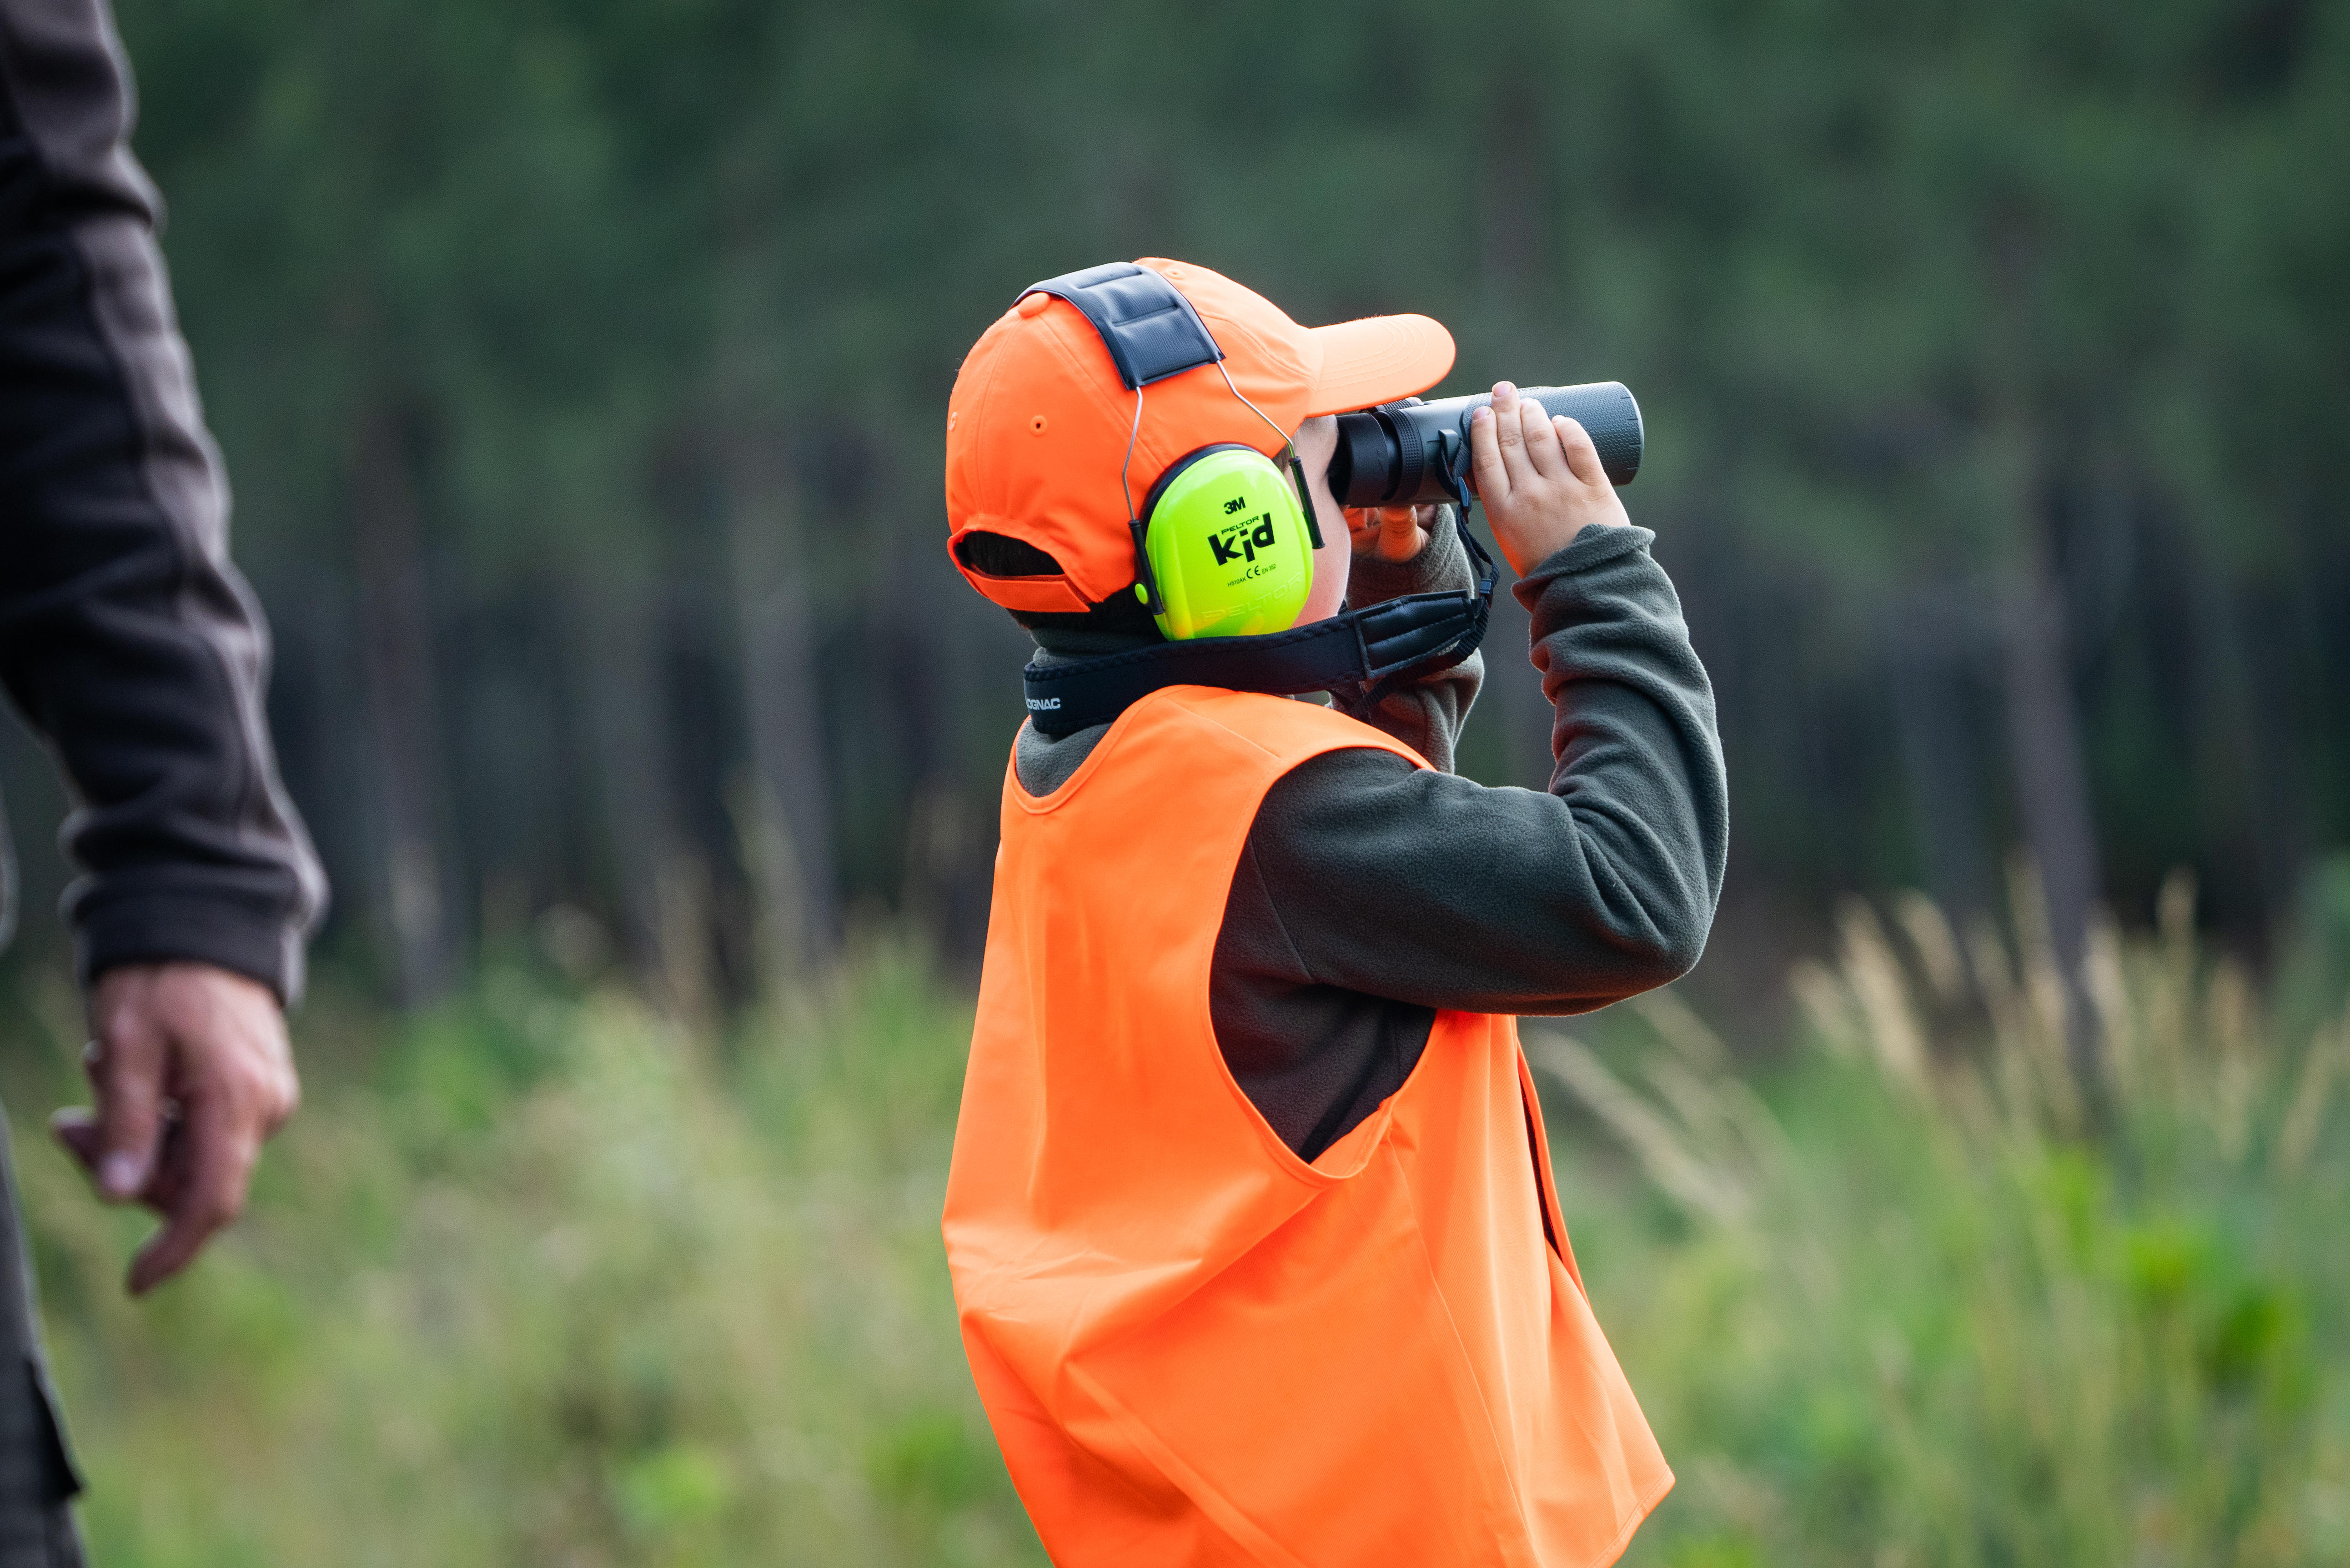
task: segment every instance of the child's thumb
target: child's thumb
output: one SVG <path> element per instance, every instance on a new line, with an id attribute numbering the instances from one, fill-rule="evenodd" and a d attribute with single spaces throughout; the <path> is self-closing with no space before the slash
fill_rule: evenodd
<path id="1" fill-rule="evenodd" d="M 1410 506 L 1384 509 L 1380 515 L 1380 535 L 1378 553 L 1382 559 L 1391 562 L 1403 562 L 1416 555 L 1420 545 L 1419 532 L 1416 509 Z"/>

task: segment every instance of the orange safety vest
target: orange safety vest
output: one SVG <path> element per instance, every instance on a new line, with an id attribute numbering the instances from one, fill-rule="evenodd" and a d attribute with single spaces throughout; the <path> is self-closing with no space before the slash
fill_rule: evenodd
<path id="1" fill-rule="evenodd" d="M 1309 1166 L 1283 1144 L 1228 1073 L 1210 1022 L 1210 966 L 1234 870 L 1263 796 L 1305 758 L 1339 748 L 1379 748 L 1426 763 L 1372 727 L 1309 703 L 1198 687 L 1172 687 L 1129 708 L 1061 789 L 1039 799 L 1007 771 L 988 949 L 944 1210 L 944 1232 L 969 1363 L 1014 1482 L 1046 1549 L 1060 1568 L 1198 1568 L 1206 1565 L 1593 1568 L 1612 1562 L 1673 1480 L 1586 1300 L 1556 1206 L 1537 1101 L 1511 1017 L 1443 1012 L 1405 1085 Z"/>

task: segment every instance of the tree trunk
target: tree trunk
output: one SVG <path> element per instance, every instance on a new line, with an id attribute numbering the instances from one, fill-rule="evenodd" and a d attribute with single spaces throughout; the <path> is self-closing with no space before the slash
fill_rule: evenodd
<path id="1" fill-rule="evenodd" d="M 573 630 L 588 684 L 584 703 L 603 820 L 619 898 L 624 944 L 636 968 L 668 1008 L 688 1018 L 705 1016 L 712 1004 L 707 870 L 689 852 L 680 833 L 663 675 L 663 644 L 657 593 L 642 584 L 607 581 L 581 592 Z"/>
<path id="2" fill-rule="evenodd" d="M 944 941 L 944 924 L 963 838 L 949 750 L 952 727 L 943 708 L 938 673 L 943 659 L 939 628 L 947 616 L 941 591 L 968 591 L 949 572 L 899 567 L 870 572 L 866 587 L 864 628 L 874 676 L 895 728 L 891 751 L 903 793 L 899 910 L 902 921 Z M 890 461 L 878 495 L 876 562 L 901 563 L 929 553 L 929 541 L 909 537 L 908 518 L 920 515 L 914 477 L 901 462 Z M 876 452 L 888 452 L 886 431 L 868 435 Z"/>
<path id="3" fill-rule="evenodd" d="M 2090 1128 L 2101 1127 L 2107 1110 L 2101 1024 L 2085 972 L 2089 929 L 2099 895 L 2098 860 L 2072 683 L 2064 597 L 2054 574 L 2043 517 L 2034 515 L 2022 562 L 2010 587 L 2002 626 L 2004 682 L 2012 765 L 2028 848 L 2038 870 L 2053 954 L 2064 989 L 2067 1057 Z"/>
<path id="4" fill-rule="evenodd" d="M 1984 377 L 1992 399 L 1992 456 L 2008 517 L 2012 562 L 2002 591 L 2001 632 L 2010 759 L 2028 849 L 2038 873 L 2052 951 L 2064 993 L 2066 1054 L 2087 1131 L 2103 1131 L 2109 1114 L 2102 1027 L 2086 971 L 2088 935 L 2100 894 L 2098 856 L 2072 678 L 2068 617 L 2056 566 L 2051 472 L 2042 440 L 2049 414 L 2035 392 L 2047 353 L 2037 327 L 2042 243 L 2027 215 L 2004 213 L 1987 237 L 1996 316 Z"/>
<path id="5" fill-rule="evenodd" d="M 2185 579 L 2194 673 L 2187 696 L 2188 732 L 2193 737 L 2192 773 L 2205 842 L 2214 853 L 2201 879 L 2201 907 L 2243 947 L 2257 951 L 2265 934 L 2263 915 L 2281 906 L 2290 892 L 2291 863 L 2277 848 L 2292 815 L 2278 782 L 2281 771 L 2264 764 L 2279 749 L 2265 744 L 2255 703 L 2253 667 L 2230 572 L 2213 550 L 2190 548 Z"/>
<path id="6" fill-rule="evenodd" d="M 836 951 L 837 919 L 825 747 L 815 667 L 815 628 L 797 488 L 779 441 L 743 432 L 733 437 L 724 460 L 739 653 L 751 765 L 740 816 L 758 904 L 761 985 L 767 991 L 798 982 L 828 966 Z"/>
<path id="7" fill-rule="evenodd" d="M 1975 600 L 1959 600 L 1946 581 L 1897 602 L 1900 613 L 1888 629 L 1890 680 L 1897 732 L 1928 889 L 1938 905 L 1962 929 L 1991 909 L 1991 883 L 1984 843 L 1985 818 L 1975 760 L 1980 752 L 1970 710 L 1969 675 L 1973 653 L 1990 637 L 1971 620 Z"/>
<path id="8" fill-rule="evenodd" d="M 434 666 L 432 618 L 407 432 L 399 415 L 386 408 L 367 418 L 359 431 L 352 503 L 368 708 L 382 828 L 384 913 L 393 939 L 396 993 L 400 1005 L 417 1008 L 438 999 L 450 984 L 455 957 L 443 826 L 444 754 Z"/>

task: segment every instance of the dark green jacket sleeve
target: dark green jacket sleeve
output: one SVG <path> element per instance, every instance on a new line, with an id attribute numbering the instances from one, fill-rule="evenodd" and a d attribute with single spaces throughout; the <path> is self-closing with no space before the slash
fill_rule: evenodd
<path id="1" fill-rule="evenodd" d="M 1548 791 L 1489 787 L 1365 750 L 1329 753 L 1297 768 L 1269 793 L 1253 826 L 1227 926 L 1262 898 L 1295 980 L 1423 1007 L 1527 1013 L 1586 1012 L 1671 981 L 1693 966 L 1703 950 L 1721 884 L 1728 836 L 1727 787 L 1709 680 L 1690 644 L 1675 590 L 1650 554 L 1645 528 L 1589 529 L 1515 587 L 1533 617 L 1532 657 L 1553 708 L 1554 771 Z"/>

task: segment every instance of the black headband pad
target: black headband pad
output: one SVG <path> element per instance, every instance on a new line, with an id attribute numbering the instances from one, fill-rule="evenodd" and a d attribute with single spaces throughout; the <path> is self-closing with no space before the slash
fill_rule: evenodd
<path id="1" fill-rule="evenodd" d="M 1132 391 L 1188 369 L 1220 361 L 1225 357 L 1190 301 L 1166 277 L 1132 263 L 1110 263 L 1041 281 L 1022 291 L 1022 296 L 1041 292 L 1067 301 L 1083 313 L 1105 342 L 1127 389 Z"/>

